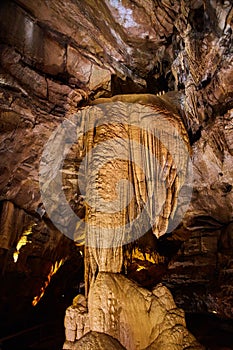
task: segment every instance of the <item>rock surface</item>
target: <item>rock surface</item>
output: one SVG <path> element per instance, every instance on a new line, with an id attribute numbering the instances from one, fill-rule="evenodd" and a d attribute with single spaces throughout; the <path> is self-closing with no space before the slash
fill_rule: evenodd
<path id="1" fill-rule="evenodd" d="M 142 288 L 138 287 L 135 283 L 130 281 L 120 274 L 116 274 L 100 272 L 90 290 L 88 298 L 88 313 L 81 309 L 80 303 L 72 306 L 68 309 L 65 317 L 66 335 L 67 341 L 64 346 L 64 349 L 74 349 L 69 344 L 80 338 L 86 340 L 86 336 L 82 337 L 88 330 L 107 334 L 117 339 L 127 350 L 140 349 L 204 349 L 189 332 L 186 328 L 184 314 L 183 310 L 177 308 L 171 294 L 166 287 L 160 284 L 154 288 L 152 292 Z"/>
<path id="2" fill-rule="evenodd" d="M 233 276 L 231 251 L 232 241 L 233 199 L 232 185 L 233 181 L 232 155 L 233 135 L 233 113 L 230 111 L 222 117 L 218 117 L 212 125 L 202 131 L 202 137 L 194 144 L 193 151 L 194 179 L 193 184 L 193 197 L 183 222 L 184 228 L 187 232 L 189 238 L 183 245 L 176 256 L 169 265 L 168 275 L 165 279 L 170 287 L 174 285 L 175 298 L 179 306 L 184 308 L 188 311 L 194 310 L 201 312 L 217 313 L 220 317 L 233 318 L 232 299 L 232 288 Z M 180 290 L 180 285 L 186 285 L 184 289 Z"/>
<path id="3" fill-rule="evenodd" d="M 62 348 L 65 350 L 100 350 L 106 349 L 117 350 L 124 350 L 125 348 L 115 339 L 108 335 L 103 333 L 93 332 L 89 332 L 79 340 L 73 343 L 74 342 L 66 342 L 66 346 Z"/>
<path id="4" fill-rule="evenodd" d="M 1 158 L 0 173 L 1 227 L 0 243 L 1 251 L 1 267 L 5 277 L 1 286 L 1 309 L 6 315 L 10 312 L 22 314 L 21 309 L 17 309 L 16 301 L 20 299 L 26 314 L 26 305 L 31 305 L 32 298 L 38 293 L 51 266 L 56 260 L 68 256 L 74 249 L 80 260 L 80 254 L 76 248 L 62 238 L 47 217 L 40 199 L 38 180 L 38 169 L 42 151 L 53 130 L 70 114 L 99 97 L 108 97 L 122 93 L 152 93 L 178 91 L 174 96 L 174 103 L 180 106 L 193 150 L 194 177 L 193 184 L 193 200 L 183 223 L 173 234 L 156 241 L 149 233 L 133 246 L 126 248 L 124 273 L 146 286 L 151 288 L 162 279 L 173 290 L 176 304 L 191 312 L 207 312 L 231 319 L 233 298 L 232 245 L 232 129 L 233 122 L 232 55 L 232 5 L 230 1 L 190 1 L 167 0 L 157 1 L 99 1 L 96 7 L 96 2 L 83 0 L 79 2 L 54 0 L 44 1 L 17 0 L 13 1 L 2 1 L 0 15 L 0 100 L 1 104 L 0 125 Z M 74 196 L 77 174 L 77 164 L 73 152 L 64 164 L 64 191 L 72 209 L 83 218 L 82 199 Z M 16 265 L 13 260 L 13 253 L 23 232 L 22 228 L 27 222 L 38 224 L 32 227 L 31 239 L 34 243 L 23 246 Z M 6 206 L 14 207 L 13 211 L 9 210 L 17 225 L 5 225 Z M 69 246 L 63 255 L 61 247 L 64 244 Z M 28 281 L 29 288 L 24 288 L 24 276 Z M 17 299 L 11 290 L 18 290 Z"/>

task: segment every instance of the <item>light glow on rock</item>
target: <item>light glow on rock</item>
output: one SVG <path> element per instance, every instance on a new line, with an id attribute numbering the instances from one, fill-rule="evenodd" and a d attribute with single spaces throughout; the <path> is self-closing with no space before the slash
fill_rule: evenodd
<path id="1" fill-rule="evenodd" d="M 15 264 L 18 260 L 19 254 L 20 253 L 20 249 L 28 243 L 33 243 L 29 240 L 28 236 L 32 233 L 32 227 L 36 224 L 33 224 L 29 225 L 28 229 L 24 231 L 17 244 L 15 252 L 13 253 L 13 257 Z"/>
<path id="2" fill-rule="evenodd" d="M 37 305 L 40 300 L 43 296 L 47 287 L 49 284 L 53 275 L 56 274 L 56 273 L 63 264 L 64 263 L 64 259 L 59 260 L 61 261 L 56 261 L 51 267 L 50 271 L 47 277 L 47 279 L 42 287 L 41 286 L 40 293 L 36 296 L 35 296 L 32 302 L 32 305 L 35 306 Z"/>

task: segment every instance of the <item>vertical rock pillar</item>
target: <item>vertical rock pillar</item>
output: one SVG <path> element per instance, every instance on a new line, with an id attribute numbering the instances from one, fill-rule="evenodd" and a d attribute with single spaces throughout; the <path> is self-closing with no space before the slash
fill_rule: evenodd
<path id="1" fill-rule="evenodd" d="M 195 341 L 186 330 L 183 311 L 177 309 L 172 298 L 164 286 L 160 297 L 142 288 L 120 275 L 123 260 L 122 246 L 136 240 L 150 229 L 158 237 L 166 233 L 168 227 L 178 223 L 181 214 L 176 212 L 179 200 L 179 194 L 188 174 L 189 146 L 187 133 L 179 116 L 165 98 L 148 95 L 125 95 L 97 101 L 95 107 L 88 107 L 85 111 L 88 125 L 85 140 L 86 154 L 83 163 L 86 179 L 86 191 L 85 195 L 86 207 L 86 234 L 85 263 L 86 295 L 88 299 L 88 314 L 80 314 L 79 308 L 73 306 L 67 310 L 66 323 L 69 329 L 67 341 L 75 343 L 74 337 L 78 338 L 83 335 L 87 329 L 107 334 L 119 340 L 128 350 L 143 349 L 165 348 L 181 350 Z M 167 294 L 167 302 L 163 297 Z"/>

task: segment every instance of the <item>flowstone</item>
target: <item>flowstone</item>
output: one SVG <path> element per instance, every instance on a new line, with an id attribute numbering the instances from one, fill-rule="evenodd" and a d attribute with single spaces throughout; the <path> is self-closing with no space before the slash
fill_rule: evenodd
<path id="1" fill-rule="evenodd" d="M 152 292 L 140 287 L 120 274 L 100 272 L 90 290 L 88 298 L 88 312 L 82 305 L 86 303 L 84 296 L 78 296 L 81 302 L 68 308 L 65 316 L 66 336 L 66 342 L 63 349 L 68 350 L 81 349 L 80 344 L 88 344 L 88 340 L 93 338 L 87 335 L 91 331 L 106 334 L 116 339 L 128 350 L 141 350 L 145 349 L 149 350 L 158 349 L 181 350 L 188 349 L 199 350 L 204 349 L 195 339 L 191 333 L 187 330 L 185 320 L 184 311 L 176 307 L 175 303 L 171 294 L 167 288 L 161 284 L 157 285 Z M 100 349 L 98 343 L 91 349 Z M 111 349 L 107 345 L 101 349 Z M 87 346 L 83 349 L 89 349 Z"/>

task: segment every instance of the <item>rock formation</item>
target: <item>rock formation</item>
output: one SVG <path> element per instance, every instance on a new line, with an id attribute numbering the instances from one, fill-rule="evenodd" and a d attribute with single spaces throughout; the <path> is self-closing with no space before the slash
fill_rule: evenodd
<path id="1" fill-rule="evenodd" d="M 124 95 L 109 99 L 101 99 L 95 102 L 96 108 L 90 107 L 83 110 L 76 116 L 78 125 L 83 125 L 83 118 L 87 124 L 84 144 L 78 142 L 78 147 L 86 150 L 85 168 L 87 176 L 87 187 L 84 196 L 86 204 L 86 238 L 85 242 L 86 278 L 91 280 L 91 285 L 86 284 L 86 292 L 88 296 L 88 310 L 83 296 L 77 296 L 71 307 L 67 309 L 65 320 L 66 338 L 64 349 L 74 349 L 80 344 L 77 340 L 90 331 L 107 334 L 117 339 L 128 350 L 161 348 L 182 349 L 189 348 L 198 349 L 202 348 L 189 333 L 186 328 L 183 312 L 177 309 L 172 297 L 164 286 L 158 286 L 151 292 L 142 289 L 119 274 L 122 270 L 123 258 L 123 245 L 132 242 L 151 228 L 158 238 L 168 230 L 169 220 L 174 219 L 178 203 L 182 208 L 184 199 L 179 200 L 180 190 L 184 184 L 188 169 L 189 147 L 187 134 L 179 116 L 165 99 L 148 95 Z M 121 179 L 131 180 L 132 185 L 119 190 L 116 196 L 116 187 Z M 42 189 L 53 187 L 53 179 L 49 180 L 49 169 L 45 176 L 46 181 L 42 185 Z M 44 169 L 49 168 L 49 163 L 45 159 Z M 141 217 L 135 225 L 135 218 Z M 60 168 L 54 164 L 51 168 Z M 119 196 L 118 203 L 114 198 Z M 140 327 L 137 326 L 140 319 Z"/>
<path id="2" fill-rule="evenodd" d="M 87 245 L 86 260 L 91 266 L 91 276 L 95 275 L 97 271 L 121 272 L 123 261 L 123 245 L 133 242 L 150 230 L 159 238 L 167 232 L 169 227 L 170 231 L 176 227 L 180 222 L 187 203 L 191 198 L 191 191 L 184 191 L 181 196 L 180 191 L 184 185 L 188 186 L 187 179 L 191 172 L 190 147 L 186 130 L 178 113 L 168 98 L 145 95 L 122 95 L 116 96 L 112 99 L 101 99 L 95 101 L 95 106 L 84 108 L 73 116 L 59 127 L 48 143 L 43 153 L 40 168 L 40 186 L 44 207 L 52 222 L 65 234 L 72 238 L 79 244 Z M 63 194 L 63 188 L 60 174 L 66 153 L 65 148 L 76 141 L 77 166 L 79 178 L 77 182 L 78 192 L 84 199 L 85 215 L 83 229 L 83 234 L 80 223 L 71 213 Z M 177 207 L 181 213 L 177 215 Z"/>
<path id="3" fill-rule="evenodd" d="M 103 333 L 93 332 L 89 332 L 91 333 L 86 334 L 83 338 L 71 345 L 72 349 L 86 350 L 99 349 L 99 350 L 106 349 L 118 350 L 122 350 L 124 349 L 122 345 L 115 339 Z"/>
<path id="4" fill-rule="evenodd" d="M 73 305 L 68 308 L 65 316 L 66 336 L 67 340 L 63 348 L 68 350 L 79 349 L 78 344 L 84 344 L 77 339 L 86 339 L 84 335 L 90 331 L 107 334 L 119 340 L 122 345 L 128 350 L 139 349 L 145 349 L 149 350 L 158 349 L 203 349 L 188 331 L 186 327 L 183 310 L 177 308 L 171 294 L 166 287 L 160 284 L 155 287 L 152 292 L 139 287 L 133 282 L 119 274 L 99 272 L 94 284 L 91 288 L 88 298 L 88 313 L 85 309 L 85 301 L 83 296 L 78 296 L 79 300 L 74 300 Z M 98 347 L 93 347 L 93 349 L 98 349 Z"/>
<path id="5" fill-rule="evenodd" d="M 41 1 L 19 0 L 2 0 L 0 7 L 0 162 L 0 263 L 3 276 L 0 287 L 1 330 L 8 332 L 14 320 L 17 325 L 32 312 L 32 302 L 44 285 L 52 268 L 62 260 L 60 286 L 68 292 L 82 280 L 83 246 L 78 246 L 55 227 L 44 207 L 39 186 L 39 171 L 42 154 L 47 143 L 55 129 L 84 106 L 94 105 L 98 98 L 109 98 L 121 94 L 161 94 L 165 91 L 173 106 L 178 109 L 187 131 L 192 149 L 193 177 L 193 194 L 189 208 L 180 225 L 158 239 L 150 232 L 124 247 L 122 273 L 151 290 L 161 281 L 172 291 L 176 305 L 191 313 L 205 313 L 232 320 L 233 271 L 232 266 L 232 221 L 233 185 L 232 162 L 233 137 L 232 26 L 232 5 L 230 1 L 211 0 L 168 0 L 154 1 L 108 0 L 100 1 L 84 0 L 79 2 L 56 0 Z M 72 211 L 82 219 L 86 216 L 84 201 L 77 188 L 78 169 L 80 161 L 75 144 L 67 154 L 62 169 L 63 194 Z M 81 226 L 78 238 L 83 239 Z"/>

